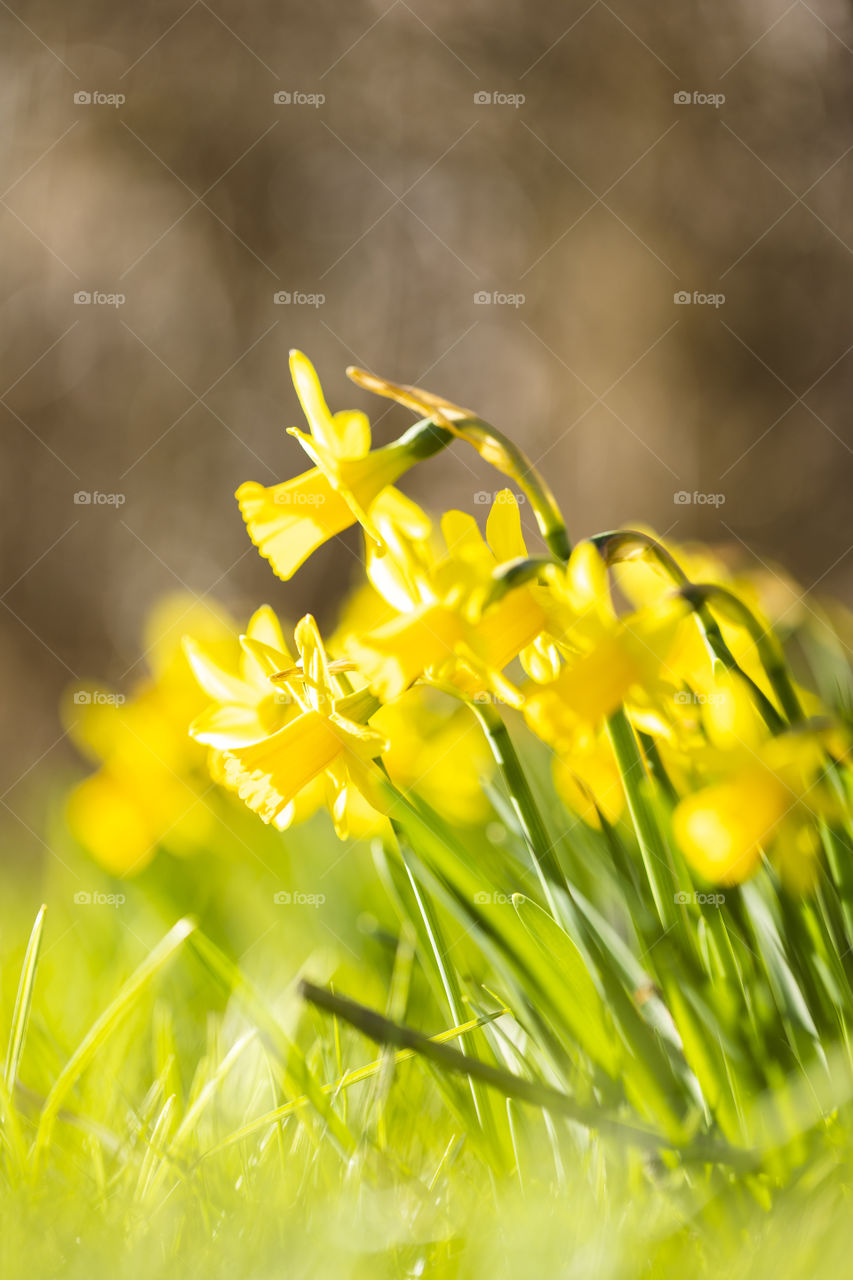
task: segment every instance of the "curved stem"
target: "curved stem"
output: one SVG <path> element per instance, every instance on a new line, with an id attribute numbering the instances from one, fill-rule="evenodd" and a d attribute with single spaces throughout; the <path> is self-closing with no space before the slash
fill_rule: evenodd
<path id="1" fill-rule="evenodd" d="M 356 367 L 349 367 L 346 374 L 358 385 L 372 392 L 394 400 L 417 412 L 426 414 L 436 423 L 472 446 L 486 462 L 517 483 L 531 504 L 542 537 L 552 554 L 562 562 L 568 559 L 571 548 L 564 520 L 552 491 L 530 460 L 518 447 L 498 430 L 470 411 L 430 392 L 404 384 L 398 384 Z"/>
<path id="2" fill-rule="evenodd" d="M 792 724 L 803 722 L 804 713 L 789 673 L 781 647 L 775 636 L 763 627 L 749 608 L 731 591 L 721 585 L 700 583 L 682 587 L 681 595 L 692 605 L 694 601 L 701 605 L 708 601 L 716 603 L 747 631 L 756 649 L 757 654 L 780 705 Z"/>
<path id="3" fill-rule="evenodd" d="M 701 628 L 710 653 L 728 671 L 736 675 L 744 682 L 768 728 L 775 735 L 786 728 L 783 718 L 758 685 L 740 666 L 726 642 L 717 622 L 703 598 L 690 599 L 695 587 L 670 553 L 652 537 L 639 531 L 628 530 L 598 535 L 591 539 L 603 556 L 608 566 L 623 560 L 633 559 L 649 553 L 658 563 L 693 609 Z"/>

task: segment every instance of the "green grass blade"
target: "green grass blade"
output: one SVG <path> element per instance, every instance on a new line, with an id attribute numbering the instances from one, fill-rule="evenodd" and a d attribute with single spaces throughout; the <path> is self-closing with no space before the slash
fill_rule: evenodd
<path id="1" fill-rule="evenodd" d="M 222 987 L 240 1001 L 278 1065 L 285 1093 L 292 1099 L 304 1096 L 323 1122 L 342 1155 L 348 1159 L 357 1148 L 356 1139 L 340 1116 L 334 1111 L 299 1047 L 292 1042 L 265 1004 L 257 990 L 241 971 L 218 947 L 202 934 L 196 933 L 192 941 L 193 949 L 205 968 Z M 303 1105 L 301 1115 L 306 1118 L 307 1108 Z"/>
<path id="2" fill-rule="evenodd" d="M 19 982 L 11 1025 L 3 1078 L 7 1095 L 12 1096 L 24 1047 L 32 1002 L 32 998 L 44 925 L 46 906 L 42 905 L 36 917 L 26 951 Z"/>
<path id="3" fill-rule="evenodd" d="M 753 1153 L 705 1143 L 696 1145 L 694 1149 L 682 1147 L 667 1137 L 646 1127 L 619 1119 L 602 1110 L 579 1103 L 567 1094 L 549 1085 L 523 1077 L 471 1057 L 446 1044 L 439 1043 L 412 1029 L 390 1021 L 365 1006 L 304 981 L 300 985 L 300 992 L 310 1003 L 349 1022 L 374 1042 L 408 1048 L 448 1071 L 473 1077 L 509 1098 L 513 1098 L 566 1117 L 587 1128 L 637 1146 L 657 1150 L 667 1149 L 680 1150 L 683 1156 L 705 1160 L 712 1158 L 736 1165 L 746 1161 L 753 1163 Z"/>
<path id="4" fill-rule="evenodd" d="M 118 1026 L 149 983 L 169 962 L 192 934 L 197 926 L 190 919 L 181 919 L 152 951 L 124 984 L 117 995 L 95 1022 L 63 1068 L 48 1094 L 39 1120 L 33 1152 L 34 1173 L 39 1169 L 41 1155 L 50 1139 L 57 1115 L 66 1097 L 88 1065 Z"/>
<path id="5" fill-rule="evenodd" d="M 222 1150 L 295 1114 L 309 1101 L 305 1096 L 292 1100 L 252 1120 L 214 1146 L 205 1151 L 201 1158 L 206 1159 Z M 381 1071 L 385 1059 L 381 1058 L 347 1071 L 338 1080 L 320 1086 L 325 1093 L 335 1096 L 354 1085 L 370 1079 Z M 482 1027 L 507 1013 L 507 1009 L 503 1008 L 474 1018 L 464 1023 L 441 1032 L 430 1038 L 439 1043 L 462 1037 Z M 394 1053 L 393 1060 L 396 1066 L 411 1060 L 416 1056 L 413 1049 L 399 1049 Z"/>
<path id="6" fill-rule="evenodd" d="M 520 894 L 514 894 L 513 904 L 522 924 L 549 960 L 554 979 L 562 989 L 553 1002 L 561 1011 L 571 1033 L 586 1053 L 610 1075 L 615 1075 L 623 1055 L 613 1025 L 598 989 L 576 944 L 554 919 L 534 902 Z"/>

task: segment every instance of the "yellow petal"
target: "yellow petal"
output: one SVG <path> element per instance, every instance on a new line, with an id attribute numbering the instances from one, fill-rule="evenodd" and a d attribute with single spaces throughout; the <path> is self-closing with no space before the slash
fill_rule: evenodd
<path id="1" fill-rule="evenodd" d="M 448 510 L 441 519 L 441 530 L 450 556 L 454 558 L 491 561 L 487 547 L 474 517 L 467 513 L 457 510 Z"/>
<path id="2" fill-rule="evenodd" d="M 616 635 L 604 635 L 593 650 L 575 660 L 570 667 L 565 667 L 555 684 L 558 692 L 572 712 L 591 725 L 596 725 L 613 712 L 624 702 L 631 689 L 638 681 L 640 673 L 635 658 L 628 645 L 621 643 Z"/>
<path id="3" fill-rule="evenodd" d="M 280 578 L 287 581 L 312 553 L 327 540 L 355 523 L 355 514 L 343 496 L 333 489 L 328 479 L 319 468 L 313 468 L 293 479 L 275 486 L 265 487 L 255 482 L 245 482 L 236 492 L 238 503 L 252 541 Z"/>
<path id="4" fill-rule="evenodd" d="M 368 634 L 351 640 L 350 650 L 377 695 L 385 701 L 395 698 L 428 668 L 439 666 L 454 656 L 454 650 L 464 637 L 464 627 L 458 614 L 440 605 L 431 604 L 397 618 Z"/>
<path id="5" fill-rule="evenodd" d="M 266 822 L 274 822 L 286 805 L 293 801 L 301 790 L 340 756 L 344 746 L 329 721 L 317 711 L 311 710 L 301 714 L 276 733 L 258 743 L 228 752 L 224 758 L 223 767 L 227 780 L 245 802 Z"/>
<path id="6" fill-rule="evenodd" d="M 606 566 L 602 557 L 592 542 L 585 541 L 578 544 L 572 552 L 567 568 L 567 573 L 572 605 L 580 613 L 591 612 L 606 620 L 611 620 L 615 616 L 610 596 Z"/>
<path id="7" fill-rule="evenodd" d="M 228 706 L 213 706 L 201 713 L 191 724 L 189 730 L 190 735 L 194 740 L 217 749 L 222 750 L 247 745 L 264 737 L 267 731 L 254 708 L 230 705 Z"/>
<path id="8" fill-rule="evenodd" d="M 487 611 L 474 627 L 474 646 L 487 666 L 497 671 L 501 671 L 544 630 L 547 620 L 533 595 L 525 587 L 509 593 L 495 606 Z"/>
<path id="9" fill-rule="evenodd" d="M 267 605 L 262 605 L 250 618 L 246 631 L 246 638 L 252 641 L 256 641 L 283 655 L 284 659 L 279 671 L 293 664 L 293 659 L 284 638 L 280 624 L 273 610 Z M 262 687 L 266 687 L 267 673 L 243 644 L 240 665 L 242 677 L 249 683 Z"/>
<path id="10" fill-rule="evenodd" d="M 408 540 L 423 541 L 429 537 L 432 527 L 432 522 L 426 512 L 416 503 L 397 489 L 389 486 L 376 498 L 371 508 L 370 514 L 382 533 L 390 542 L 392 533 L 400 533 Z"/>
<path id="11" fill-rule="evenodd" d="M 318 444 L 336 457 L 350 459 L 363 458 L 370 450 L 370 427 L 366 416 L 358 411 L 343 411 L 333 416 L 328 409 L 319 379 L 312 364 L 303 353 L 295 350 L 290 352 L 290 366 L 293 383 L 312 433 Z"/>
<path id="12" fill-rule="evenodd" d="M 522 532 L 519 506 L 516 497 L 510 489 L 504 489 L 496 495 L 487 519 L 486 532 L 487 541 L 498 562 L 506 562 L 517 558 L 526 557 L 527 551 Z"/>
<path id="13" fill-rule="evenodd" d="M 555 756 L 553 762 L 553 775 L 556 790 L 568 807 L 574 810 L 591 826 L 601 828 L 599 810 L 608 822 L 615 823 L 624 809 L 625 796 L 620 773 L 608 743 L 596 742 L 590 751 L 576 750 Z"/>
<path id="14" fill-rule="evenodd" d="M 284 652 L 288 651 L 280 624 L 274 612 L 269 605 L 261 605 L 250 618 L 246 631 L 247 636 Z"/>
<path id="15" fill-rule="evenodd" d="M 331 682 L 325 651 L 315 619 L 310 614 L 304 616 L 297 625 L 294 635 L 302 660 L 302 670 L 308 702 L 317 710 L 330 711 L 335 694 L 335 690 Z"/>
<path id="16" fill-rule="evenodd" d="M 226 671 L 191 637 L 187 635 L 183 641 L 184 651 L 196 680 L 203 691 L 216 703 L 254 706 L 262 696 L 257 689 Z"/>

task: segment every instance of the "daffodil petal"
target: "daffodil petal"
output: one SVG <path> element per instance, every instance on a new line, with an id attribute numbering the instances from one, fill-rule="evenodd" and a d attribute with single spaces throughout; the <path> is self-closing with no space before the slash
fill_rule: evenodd
<path id="1" fill-rule="evenodd" d="M 250 537 L 264 558 L 268 560 L 277 576 L 287 581 L 318 547 L 356 522 L 356 516 L 345 498 L 334 490 L 325 474 L 318 468 L 314 468 L 291 480 L 275 486 L 265 487 L 255 482 L 246 482 L 237 489 L 236 496 Z"/>
<path id="2" fill-rule="evenodd" d="M 254 709 L 244 706 L 229 705 L 210 707 L 194 719 L 189 730 L 190 736 L 199 742 L 219 750 L 225 750 L 250 744 L 264 737 L 267 731 Z"/>
<path id="3" fill-rule="evenodd" d="M 212 659 L 208 653 L 191 637 L 184 637 L 183 646 L 185 654 L 198 684 L 207 695 L 218 703 L 253 704 L 259 700 L 262 694 L 244 681 L 228 673 Z"/>
<path id="4" fill-rule="evenodd" d="M 527 551 L 522 532 L 519 506 L 516 497 L 510 489 L 506 488 L 496 494 L 487 519 L 486 530 L 486 537 L 488 544 L 499 563 L 527 556 Z"/>

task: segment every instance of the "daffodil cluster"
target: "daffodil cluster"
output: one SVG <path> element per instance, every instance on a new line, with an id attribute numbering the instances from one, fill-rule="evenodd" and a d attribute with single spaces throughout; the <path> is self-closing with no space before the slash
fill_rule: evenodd
<path id="1" fill-rule="evenodd" d="M 550 751 L 555 790 L 579 822 L 612 829 L 642 788 L 657 787 L 669 818 L 665 837 L 701 880 L 737 884 L 768 861 L 788 884 L 804 891 L 816 883 L 822 832 L 844 802 L 844 788 L 832 784 L 845 744 L 816 698 L 791 678 L 766 604 L 782 619 L 797 605 L 793 588 L 767 593 L 769 577 L 736 578 L 721 558 L 706 549 L 669 547 L 647 530 L 623 531 L 582 541 L 570 550 L 559 505 L 522 452 L 473 413 L 432 394 L 350 369 L 353 380 L 418 412 L 420 421 L 394 442 L 372 449 L 369 420 L 358 410 L 330 413 L 316 373 L 304 354 L 293 352 L 290 371 L 311 432 L 291 431 L 313 463 L 309 470 L 269 488 L 245 482 L 236 494 L 250 537 L 281 579 L 288 580 L 318 547 L 355 523 L 364 531 L 366 577 L 327 649 L 311 616 L 298 623 L 290 647 L 268 607 L 256 613 L 243 639 L 239 669 L 224 670 L 191 639 L 186 654 L 211 705 L 192 724 L 192 737 L 210 746 L 212 775 L 266 820 L 282 828 L 319 805 L 328 808 L 340 837 L 388 829 L 388 776 L 454 820 L 488 812 L 482 781 L 490 771 L 473 711 L 490 701 Z M 512 483 L 496 490 L 483 527 L 467 512 L 451 510 L 436 518 L 394 486 L 407 470 L 457 440 L 470 445 Z M 613 742 L 614 717 L 626 717 L 637 748 L 635 776 L 628 776 Z M 522 526 L 522 503 L 534 517 L 545 547 L 530 548 Z"/>
<path id="2" fill-rule="evenodd" d="M 155 683 L 122 710 L 91 707 L 73 723 L 102 765 L 71 797 L 72 818 L 102 862 L 116 864 L 117 833 L 131 813 L 135 842 L 124 839 L 120 870 L 130 869 L 189 825 L 194 841 L 204 836 L 198 759 L 206 760 L 208 778 L 280 831 L 326 809 L 340 838 L 396 838 L 393 795 L 415 797 L 452 826 L 489 823 L 501 784 L 520 813 L 532 803 L 530 790 L 508 766 L 494 726 L 528 738 L 527 752 L 548 756 L 556 795 L 569 812 L 566 830 L 579 823 L 615 838 L 632 823 L 641 847 L 649 845 L 648 813 L 655 811 L 657 854 L 706 882 L 735 885 L 767 865 L 789 888 L 807 892 L 817 883 L 828 831 L 848 807 L 844 733 L 813 692 L 799 686 L 790 672 L 780 639 L 801 608 L 796 588 L 777 573 L 739 574 L 708 548 L 672 546 L 645 528 L 598 535 L 570 547 L 562 514 L 548 486 L 518 448 L 474 413 L 435 395 L 350 369 L 352 380 L 417 412 L 419 421 L 395 441 L 372 447 L 370 423 L 361 410 L 330 411 L 314 368 L 302 352 L 291 353 L 291 373 L 309 430 L 290 429 L 312 465 L 271 488 L 246 481 L 235 494 L 250 538 L 284 583 L 325 543 L 356 524 L 364 533 L 364 576 L 326 642 L 310 614 L 286 631 L 269 605 L 257 609 L 240 638 L 198 633 L 185 637 L 179 680 L 173 654 Z M 456 443 L 470 446 L 503 477 L 480 521 L 463 510 L 427 511 L 395 486 L 411 468 Z M 192 743 L 177 749 L 171 726 L 190 712 Z M 521 823 L 535 846 L 537 821 Z"/>

